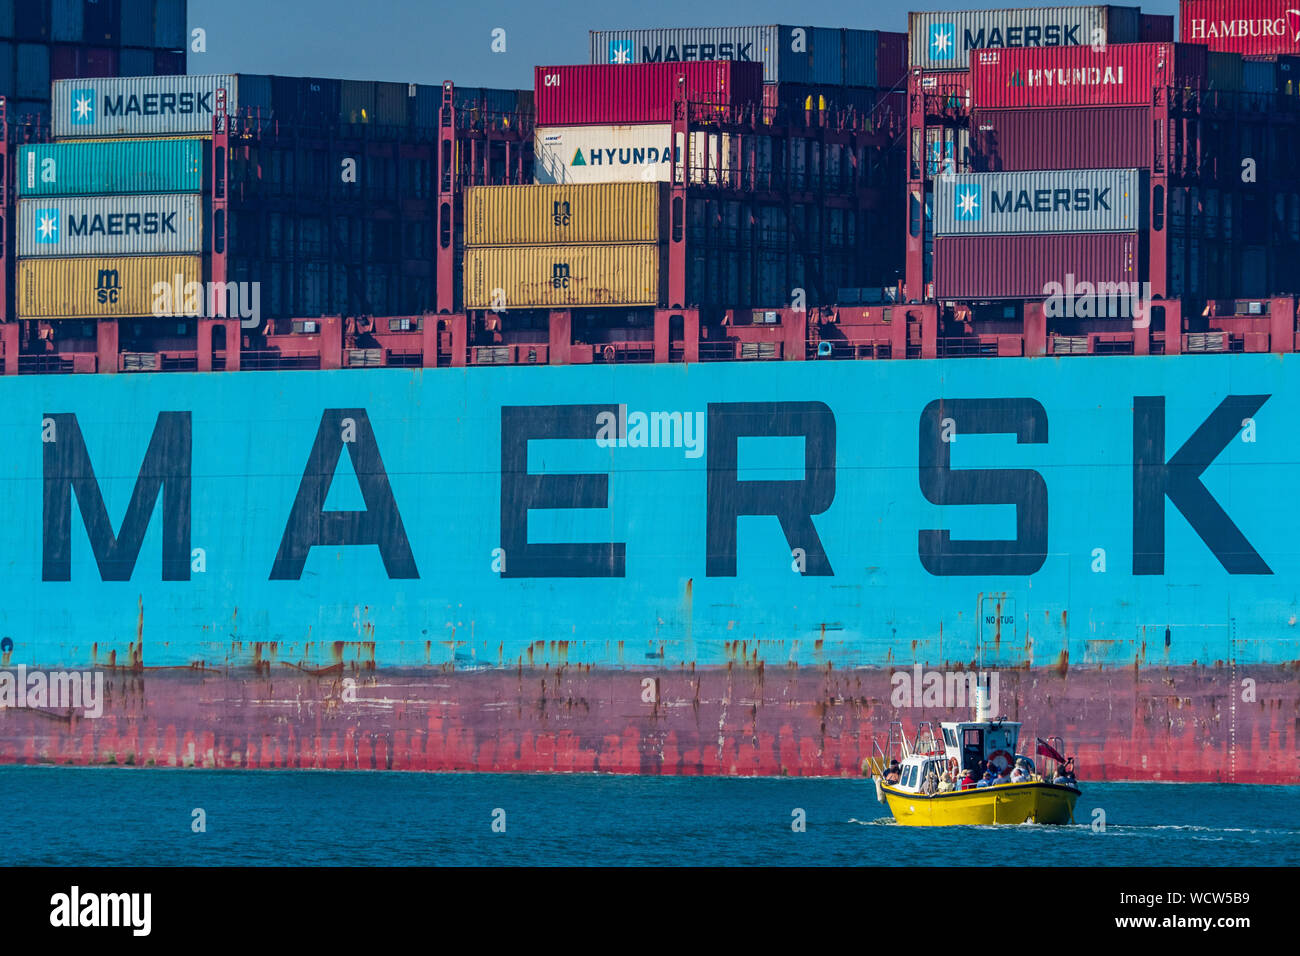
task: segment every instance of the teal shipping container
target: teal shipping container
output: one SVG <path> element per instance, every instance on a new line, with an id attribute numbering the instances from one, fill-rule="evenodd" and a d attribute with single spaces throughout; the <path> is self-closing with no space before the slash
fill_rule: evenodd
<path id="1" fill-rule="evenodd" d="M 205 185 L 203 174 L 204 141 L 197 139 L 168 139 L 164 140 L 127 140 L 100 142 L 74 142 L 21 146 L 18 153 L 17 183 L 19 196 L 44 196 L 182 192 L 191 193 L 203 191 Z"/>

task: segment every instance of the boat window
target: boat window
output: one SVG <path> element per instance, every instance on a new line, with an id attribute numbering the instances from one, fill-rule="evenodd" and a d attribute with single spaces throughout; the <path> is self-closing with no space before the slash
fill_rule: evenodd
<path id="1" fill-rule="evenodd" d="M 963 731 L 962 752 L 962 765 L 964 769 L 975 769 L 978 764 L 984 757 L 984 731 L 980 728 L 968 728 Z"/>

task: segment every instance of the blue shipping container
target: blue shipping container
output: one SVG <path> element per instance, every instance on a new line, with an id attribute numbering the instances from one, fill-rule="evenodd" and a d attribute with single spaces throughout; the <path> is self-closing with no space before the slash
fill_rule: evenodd
<path id="1" fill-rule="evenodd" d="M 1243 62 L 1242 81 L 1242 87 L 1245 92 L 1252 93 L 1274 93 L 1277 88 L 1277 64 L 1273 61 L 1254 61 L 1248 60 Z"/>
<path id="2" fill-rule="evenodd" d="M 154 46 L 164 49 L 181 49 L 187 47 L 186 0 L 157 0 L 155 11 Z"/>
<path id="3" fill-rule="evenodd" d="M 51 11 L 51 40 L 58 42 L 81 43 L 83 33 L 83 0 L 53 0 Z M 0 6 L 3 6 L 4 0 L 0 0 Z"/>
<path id="4" fill-rule="evenodd" d="M 120 0 L 120 19 L 121 25 L 120 40 L 121 46 L 144 47 L 152 46 L 154 39 L 154 0 Z"/>
<path id="5" fill-rule="evenodd" d="M 197 192 L 203 190 L 203 141 L 196 139 L 162 139 L 29 145 L 20 147 L 16 172 L 19 196 L 89 195 L 127 193 Z"/>
<path id="6" fill-rule="evenodd" d="M 10 43 L 0 41 L 0 96 L 12 98 L 15 94 L 15 69 L 14 46 Z"/>
<path id="7" fill-rule="evenodd" d="M 50 72 L 49 47 L 42 44 L 18 44 L 16 59 L 17 66 L 16 85 L 16 94 L 19 98 L 46 99 L 50 91 Z"/>
<path id="8" fill-rule="evenodd" d="M 133 49 L 123 48 L 119 55 L 119 76 L 145 76 L 153 74 L 155 62 L 153 49 Z"/>

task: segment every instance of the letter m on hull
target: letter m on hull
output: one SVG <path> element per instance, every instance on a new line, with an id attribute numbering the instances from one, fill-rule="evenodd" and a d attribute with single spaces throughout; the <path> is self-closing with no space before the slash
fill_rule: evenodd
<path id="1" fill-rule="evenodd" d="M 43 441 L 43 581 L 71 581 L 72 525 L 71 494 L 75 492 L 81 515 L 103 581 L 130 581 L 158 496 L 162 493 L 162 580 L 189 580 L 191 537 L 191 416 L 189 412 L 161 412 L 157 421 L 119 531 L 115 533 L 75 414 L 51 414 L 45 416 L 50 435 Z"/>

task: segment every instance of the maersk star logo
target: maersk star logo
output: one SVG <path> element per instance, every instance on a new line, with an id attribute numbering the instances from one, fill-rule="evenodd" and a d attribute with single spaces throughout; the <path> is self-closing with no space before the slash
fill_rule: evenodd
<path id="1" fill-rule="evenodd" d="M 609 63 L 614 64 L 628 64 L 632 62 L 632 43 L 628 40 L 611 40 L 609 43 Z"/>
<path id="2" fill-rule="evenodd" d="M 937 23 L 930 26 L 930 55 L 932 60 L 950 60 L 955 58 L 955 23 Z"/>
<path id="3" fill-rule="evenodd" d="M 71 124 L 76 125 L 91 125 L 95 122 L 94 109 L 95 93 L 93 89 L 73 89 L 71 93 Z"/>
<path id="4" fill-rule="evenodd" d="M 55 208 L 36 209 L 35 215 L 34 242 L 39 243 L 57 244 L 59 240 L 59 209 Z"/>
<path id="5" fill-rule="evenodd" d="M 982 204 L 981 199 L 981 193 L 982 187 L 978 184 L 959 185 L 955 191 L 955 220 L 960 221 L 978 221 L 981 217 Z"/>
<path id="6" fill-rule="evenodd" d="M 1287 21 L 1289 26 L 1294 32 L 1294 41 L 1300 44 L 1300 9 L 1288 9 L 1286 12 Z"/>

